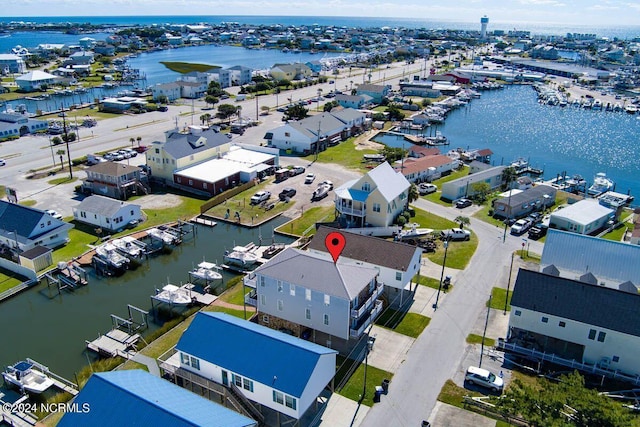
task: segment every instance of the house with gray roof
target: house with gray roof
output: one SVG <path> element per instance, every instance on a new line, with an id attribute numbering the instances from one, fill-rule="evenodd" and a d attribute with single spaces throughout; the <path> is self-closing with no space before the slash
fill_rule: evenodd
<path id="1" fill-rule="evenodd" d="M 270 76 L 276 80 L 297 80 L 312 76 L 313 72 L 306 64 L 300 63 L 294 63 L 292 64 L 275 64 L 270 70 Z"/>
<path id="2" fill-rule="evenodd" d="M 559 276 L 579 281 L 586 273 L 594 276 L 598 285 L 618 289 L 623 283 L 630 282 L 636 286 L 640 285 L 640 246 L 563 231 L 549 229 L 543 250 L 539 270 L 543 272 L 556 270 Z"/>
<path id="3" fill-rule="evenodd" d="M 538 185 L 523 191 L 515 192 L 511 191 L 508 196 L 502 197 L 493 201 L 494 216 L 498 218 L 521 218 L 533 212 L 541 211 L 555 204 L 557 190 L 554 187 L 546 185 Z"/>
<path id="4" fill-rule="evenodd" d="M 549 227 L 572 232 L 579 234 L 595 234 L 607 226 L 609 221 L 615 219 L 616 211 L 602 205 L 595 199 L 584 199 L 560 210 L 554 211 L 550 216 Z"/>
<path id="5" fill-rule="evenodd" d="M 219 133 L 212 129 L 208 129 L 198 126 L 189 126 L 185 133 L 175 129 L 165 132 L 165 141 L 154 141 L 145 153 L 147 166 L 151 168 L 153 179 L 171 183 L 174 179 L 174 172 L 178 169 L 183 169 L 211 159 L 217 158 L 229 150 L 230 140 L 227 135 Z"/>
<path id="6" fill-rule="evenodd" d="M 84 193 L 93 194 L 97 194 L 115 199 L 125 200 L 134 195 L 147 194 L 150 192 L 146 175 L 142 175 L 140 168 L 115 162 L 101 162 L 86 169 L 87 178 L 83 180 L 81 188 Z"/>
<path id="7" fill-rule="evenodd" d="M 562 277 L 521 269 L 518 273 L 512 297 L 507 342 L 500 345 L 506 350 L 562 365 L 596 374 L 630 380 L 639 383 L 640 367 L 637 362 L 637 356 L 640 351 L 640 294 L 611 288 Z"/>
<path id="8" fill-rule="evenodd" d="M 325 407 L 318 397 L 334 378 L 336 366 L 336 351 L 267 327 L 223 313 L 199 312 L 183 334 L 175 347 L 176 353 L 159 365 L 177 381 L 195 392 L 205 391 L 211 398 L 257 420 L 261 426 L 303 425 L 299 421 L 304 415 L 311 419 Z"/>
<path id="9" fill-rule="evenodd" d="M 475 193 L 473 189 L 473 183 L 486 182 L 492 191 L 500 187 L 503 181 L 502 174 L 506 166 L 495 166 L 482 171 L 476 172 L 442 184 L 441 189 L 442 190 L 441 199 L 451 201 L 464 197 L 472 197 Z"/>
<path id="10" fill-rule="evenodd" d="M 140 222 L 143 218 L 140 205 L 127 203 L 107 197 L 97 195 L 93 195 L 84 199 L 78 206 L 73 208 L 73 215 L 75 220 L 104 230 L 108 232 L 120 231 L 133 221 Z"/>
<path id="11" fill-rule="evenodd" d="M 379 298 L 385 288 L 378 279 L 379 273 L 377 269 L 338 259 L 336 263 L 324 254 L 314 253 L 291 248 L 287 248 L 246 277 L 244 284 L 255 289 L 259 323 L 274 329 L 287 331 L 295 336 L 302 337 L 332 348 L 345 349 L 364 334 L 366 329 L 377 317 L 382 309 L 382 302 Z"/>
<path id="12" fill-rule="evenodd" d="M 44 86 L 49 86 L 55 84 L 60 81 L 60 78 L 44 71 L 34 70 L 20 76 L 15 79 L 15 81 L 19 88 L 20 89 L 27 92 L 39 90 Z"/>
<path id="13" fill-rule="evenodd" d="M 363 108 L 365 102 L 365 98 L 359 95 L 341 94 L 337 94 L 335 97 L 335 101 L 341 106 L 347 108 L 351 108 L 358 109 Z"/>
<path id="14" fill-rule="evenodd" d="M 383 283 L 387 300 L 391 305 L 402 306 L 410 296 L 412 280 L 420 271 L 422 248 L 404 243 L 356 233 L 352 233 L 347 229 L 341 230 L 322 225 L 317 230 L 307 248 L 310 252 L 321 254 L 329 258 L 331 258 L 325 244 L 325 240 L 328 234 L 338 230 L 345 238 L 345 246 L 340 255 L 340 261 L 377 269 L 379 270 L 378 281 Z M 408 291 L 410 295 L 405 295 Z"/>
<path id="15" fill-rule="evenodd" d="M 388 85 L 380 85 L 364 83 L 357 86 L 357 95 L 363 96 L 365 95 L 371 97 L 372 101 L 377 104 L 380 104 L 387 95 L 390 89 Z"/>
<path id="16" fill-rule="evenodd" d="M 387 162 L 384 162 L 358 179 L 349 181 L 335 189 L 335 207 L 338 219 L 343 226 L 350 227 L 364 227 L 368 226 L 385 227 L 392 225 L 399 214 L 406 209 L 408 202 L 409 181 L 400 173 L 394 170 Z"/>
<path id="17" fill-rule="evenodd" d="M 0 200 L 0 248 L 4 251 L 14 251 L 18 253 L 27 251 L 37 246 L 43 246 L 54 249 L 65 244 L 69 241 L 68 232 L 74 225 L 52 217 L 41 210 L 18 204 Z"/>
<path id="18" fill-rule="evenodd" d="M 176 82 L 169 82 L 167 83 L 161 83 L 155 85 L 151 87 L 152 96 L 154 101 L 158 101 L 159 98 L 163 96 L 166 97 L 168 102 L 175 101 L 181 97 L 181 86 Z"/>
<path id="19" fill-rule="evenodd" d="M 334 145 L 351 136 L 360 133 L 365 128 L 366 114 L 350 109 L 346 109 L 339 111 L 327 112 L 307 117 L 299 121 L 290 121 L 286 124 L 270 130 L 264 135 L 268 146 L 298 154 L 305 155 L 319 151 L 324 151 L 328 145 Z"/>

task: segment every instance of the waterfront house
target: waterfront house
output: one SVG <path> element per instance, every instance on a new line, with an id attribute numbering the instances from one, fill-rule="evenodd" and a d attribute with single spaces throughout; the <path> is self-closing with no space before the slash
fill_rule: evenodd
<path id="1" fill-rule="evenodd" d="M 97 194 L 111 198 L 125 200 L 134 195 L 142 195 L 147 194 L 151 191 L 146 180 L 146 175 L 142 175 L 141 169 L 137 167 L 114 162 L 101 162 L 86 169 L 87 178 L 83 180 L 81 188 L 83 192 L 91 194 Z"/>
<path id="2" fill-rule="evenodd" d="M 398 167 L 399 170 L 408 181 L 412 183 L 429 182 L 442 176 L 447 175 L 457 168 L 459 162 L 447 156 L 438 154 L 436 155 L 431 155 L 418 158 L 408 158 L 400 162 L 401 167 Z"/>
<path id="3" fill-rule="evenodd" d="M 584 199 L 562 209 L 554 211 L 550 217 L 549 227 L 581 234 L 594 234 L 606 227 L 610 221 L 615 219 L 615 211 L 599 204 L 596 199 Z"/>
<path id="4" fill-rule="evenodd" d="M 566 278 L 585 281 L 587 277 L 596 285 L 619 289 L 622 284 L 630 282 L 635 285 L 640 285 L 640 265 L 637 261 L 640 257 L 640 247 L 622 242 L 551 229 L 549 229 L 543 250 L 540 265 L 540 272 L 551 272 Z"/>
<path id="5" fill-rule="evenodd" d="M 22 73 L 26 72 L 26 65 L 23 58 L 21 56 L 13 54 L 0 54 L 0 74 L 3 75 Z"/>
<path id="6" fill-rule="evenodd" d="M 212 129 L 208 129 L 197 126 L 190 126 L 185 133 L 175 129 L 165 132 L 165 141 L 154 141 L 145 153 L 147 166 L 151 168 L 153 179 L 165 182 L 174 182 L 174 172 L 178 169 L 183 169 L 201 162 L 218 157 L 230 149 L 230 140 L 227 135 L 219 133 Z"/>
<path id="7" fill-rule="evenodd" d="M 170 82 L 168 83 L 157 84 L 151 87 L 151 91 L 153 100 L 157 102 L 161 96 L 165 96 L 168 102 L 173 102 L 181 97 L 181 86 L 176 82 Z"/>
<path id="8" fill-rule="evenodd" d="M 376 237 L 352 233 L 347 230 L 339 230 L 325 226 L 319 226 L 308 247 L 309 252 L 321 254 L 330 258 L 325 242 L 327 235 L 332 232 L 339 231 L 345 238 L 345 245 L 339 257 L 340 263 L 350 263 L 380 270 L 379 271 L 378 281 L 384 285 L 384 291 L 391 306 L 402 306 L 407 300 L 406 291 L 412 292 L 411 281 L 420 271 L 422 249 L 416 246 L 400 242 L 392 241 Z"/>
<path id="9" fill-rule="evenodd" d="M 640 309 L 640 294 L 611 288 L 577 280 L 520 269 L 514 287 L 511 305 L 507 343 L 514 352 L 539 359 L 553 360 L 555 364 L 568 366 L 572 369 L 586 370 L 599 376 L 627 376 L 637 383 L 640 370 L 636 357 L 640 349 L 640 320 L 637 314 Z"/>
<path id="10" fill-rule="evenodd" d="M 19 113 L 0 113 L 0 140 L 13 137 L 19 137 L 28 134 L 33 134 L 41 132 L 46 132 L 48 128 L 48 124 L 46 121 L 35 119 Z"/>
<path id="11" fill-rule="evenodd" d="M 81 51 L 71 54 L 64 62 L 63 60 L 63 65 L 65 66 L 86 65 L 91 65 L 94 61 L 94 53 L 87 51 Z"/>
<path id="12" fill-rule="evenodd" d="M 276 169 L 279 157 L 278 150 L 260 146 L 235 144 L 219 158 L 215 158 L 175 170 L 171 185 L 193 193 L 211 196 L 216 195 L 239 184 L 261 179 L 268 171 Z"/>
<path id="13" fill-rule="evenodd" d="M 559 55 L 558 49 L 552 45 L 539 44 L 533 47 L 530 52 L 530 56 L 533 58 L 538 58 L 548 60 L 553 60 L 558 59 Z"/>
<path id="14" fill-rule="evenodd" d="M 377 269 L 338 259 L 337 263 L 325 255 L 291 248 L 287 248 L 256 269 L 243 283 L 255 289 L 258 320 L 260 324 L 279 330 L 284 330 L 295 336 L 304 338 L 328 347 L 348 351 L 365 333 L 367 327 L 373 323 L 382 310 L 383 304 L 379 298 L 384 290 L 384 284 L 378 280 L 379 273 Z"/>
<path id="15" fill-rule="evenodd" d="M 537 186 L 518 192 L 511 190 L 510 192 L 504 193 L 502 197 L 493 201 L 494 217 L 501 218 L 521 218 L 533 212 L 543 211 L 555 204 L 557 189 L 547 185 L 537 185 Z"/>
<path id="16" fill-rule="evenodd" d="M 256 427 L 257 422 L 217 403 L 175 385 L 140 369 L 94 373 L 71 403 L 76 410 L 66 411 L 57 425 L 61 427 L 84 425 L 98 427 L 133 425 L 144 426 L 142 425 L 197 427 Z"/>
<path id="17" fill-rule="evenodd" d="M 365 101 L 365 97 L 358 95 L 337 94 L 335 97 L 335 101 L 341 106 L 345 108 L 350 108 L 359 109 L 364 107 Z"/>
<path id="18" fill-rule="evenodd" d="M 4 250 L 12 249 L 19 253 L 29 250 L 39 245 L 54 249 L 65 244 L 69 241 L 68 233 L 73 225 L 48 215 L 42 210 L 0 200 L 0 247 Z"/>
<path id="19" fill-rule="evenodd" d="M 461 177 L 455 180 L 442 184 L 441 189 L 442 190 L 441 199 L 451 201 L 466 197 L 472 197 L 474 193 L 472 185 L 479 182 L 484 182 L 488 184 L 491 190 L 495 190 L 501 186 L 503 181 L 502 174 L 506 166 L 497 166 L 495 167 L 491 167 L 483 171 Z"/>
<path id="20" fill-rule="evenodd" d="M 252 83 L 253 69 L 251 68 L 239 65 L 230 67 L 227 69 L 231 76 L 231 81 L 232 85 L 244 85 Z"/>
<path id="21" fill-rule="evenodd" d="M 369 96 L 372 102 L 376 104 L 380 104 L 384 98 L 388 95 L 390 88 L 388 85 L 380 85 L 364 83 L 357 86 L 357 95 L 362 96 Z"/>
<path id="22" fill-rule="evenodd" d="M 199 312 L 176 344 L 177 355 L 162 364 L 163 369 L 170 371 L 178 383 L 195 391 L 202 390 L 213 396 L 221 396 L 224 401 L 233 400 L 237 408 L 268 425 L 293 424 L 309 411 L 316 411 L 319 396 L 335 375 L 336 351 L 224 313 Z"/>
<path id="23" fill-rule="evenodd" d="M 73 212 L 74 220 L 94 227 L 103 229 L 106 232 L 116 232 L 120 231 L 132 223 L 136 224 L 144 218 L 141 210 L 141 206 L 137 204 L 127 203 L 107 197 L 97 195 L 93 195 L 84 199 L 78 206 L 73 208 Z"/>
<path id="24" fill-rule="evenodd" d="M 292 64 L 276 64 L 271 68 L 269 73 L 274 80 L 300 80 L 312 76 L 313 72 L 307 65 L 300 63 L 296 63 Z"/>
<path id="25" fill-rule="evenodd" d="M 384 227 L 392 225 L 399 214 L 406 209 L 410 184 L 402 174 L 395 171 L 387 162 L 383 162 L 374 169 L 368 172 L 361 178 L 349 181 L 335 189 L 335 207 L 338 219 L 342 223 L 350 227 L 363 227 L 367 226 Z"/>
<path id="26" fill-rule="evenodd" d="M 148 102 L 141 98 L 135 97 L 123 96 L 121 97 L 117 97 L 105 98 L 100 101 L 99 106 L 100 111 L 110 112 L 115 113 L 122 113 L 129 110 L 134 109 L 144 109 Z"/>
<path id="27" fill-rule="evenodd" d="M 52 74 L 43 71 L 35 70 L 36 71 L 31 71 L 16 78 L 15 81 L 19 89 L 26 92 L 41 90 L 43 87 L 47 87 L 56 84 L 60 79 L 60 78 Z"/>

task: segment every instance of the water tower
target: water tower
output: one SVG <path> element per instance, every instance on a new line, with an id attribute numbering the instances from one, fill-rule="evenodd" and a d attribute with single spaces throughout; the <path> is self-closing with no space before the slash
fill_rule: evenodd
<path id="1" fill-rule="evenodd" d="M 489 22 L 489 19 L 486 15 L 482 17 L 480 21 L 481 23 L 480 39 L 484 39 L 486 38 L 486 34 L 487 26 Z"/>

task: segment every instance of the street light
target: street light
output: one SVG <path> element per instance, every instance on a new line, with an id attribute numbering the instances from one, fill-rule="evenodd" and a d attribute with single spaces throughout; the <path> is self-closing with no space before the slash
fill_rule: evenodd
<path id="1" fill-rule="evenodd" d="M 444 275 L 446 263 L 448 249 L 449 241 L 449 237 L 446 237 L 443 243 L 445 250 L 442 268 L 438 291 L 437 294 L 436 301 L 433 305 L 434 311 L 438 309 L 439 296 L 441 291 Z"/>

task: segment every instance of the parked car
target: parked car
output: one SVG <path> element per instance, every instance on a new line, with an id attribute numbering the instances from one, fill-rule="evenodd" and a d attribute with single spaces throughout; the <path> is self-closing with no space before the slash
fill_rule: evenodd
<path id="1" fill-rule="evenodd" d="M 443 230 L 440 233 L 440 238 L 443 240 L 470 240 L 470 231 L 464 229 L 456 228 L 451 229 Z"/>
<path id="2" fill-rule="evenodd" d="M 304 173 L 305 172 L 305 168 L 301 166 L 296 166 L 298 167 L 292 167 L 289 172 L 289 173 L 291 177 L 299 175 Z"/>
<path id="3" fill-rule="evenodd" d="M 311 173 L 308 173 L 305 177 L 305 184 L 312 184 L 315 179 L 315 174 Z"/>
<path id="4" fill-rule="evenodd" d="M 466 198 L 464 198 L 457 200 L 455 203 L 456 208 L 457 208 L 461 209 L 472 205 L 472 201 L 471 200 Z"/>
<path id="5" fill-rule="evenodd" d="M 168 111 L 168 107 L 163 105 L 162 105 L 158 107 L 158 111 L 163 112 L 164 112 Z"/>
<path id="6" fill-rule="evenodd" d="M 286 187 L 280 192 L 278 196 L 281 201 L 284 201 L 292 197 L 296 194 L 296 189 L 290 187 Z"/>
<path id="7" fill-rule="evenodd" d="M 6 165 L 6 161 L 4 159 L 0 159 L 0 166 L 4 166 Z"/>
<path id="8" fill-rule="evenodd" d="M 57 212 L 58 211 L 52 210 L 45 210 L 45 213 L 48 215 L 53 217 L 54 218 L 61 220 L 63 219 L 62 215 Z"/>
<path id="9" fill-rule="evenodd" d="M 531 227 L 531 223 L 529 220 L 525 219 L 518 219 L 511 227 L 511 234 L 518 235 L 520 235 L 524 233 Z"/>
<path id="10" fill-rule="evenodd" d="M 270 198 L 271 194 L 269 191 L 260 191 L 256 193 L 250 198 L 250 204 L 255 205 L 267 200 Z"/>
<path id="11" fill-rule="evenodd" d="M 327 180 L 320 182 L 319 186 L 324 186 L 328 187 L 329 190 L 333 190 L 334 186 L 332 181 Z"/>
<path id="12" fill-rule="evenodd" d="M 465 377 L 465 381 L 471 384 L 482 386 L 490 389 L 495 392 L 502 392 L 504 385 L 503 379 L 489 371 L 478 367 L 471 366 L 467 369 Z"/>
<path id="13" fill-rule="evenodd" d="M 420 183 L 418 187 L 419 193 L 420 195 L 424 195 L 433 193 L 437 191 L 437 186 L 433 184 L 427 183 Z"/>
<path id="14" fill-rule="evenodd" d="M 543 237 L 547 234 L 548 226 L 542 223 L 538 223 L 529 229 L 528 236 L 530 239 L 537 240 Z"/>

